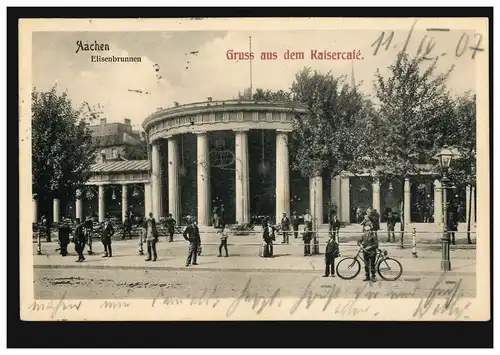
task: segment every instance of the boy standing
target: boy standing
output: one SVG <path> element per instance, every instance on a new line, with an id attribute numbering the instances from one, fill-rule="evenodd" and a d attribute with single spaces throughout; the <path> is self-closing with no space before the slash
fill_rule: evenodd
<path id="1" fill-rule="evenodd" d="M 328 242 L 327 243 L 325 250 L 325 273 L 322 277 L 326 277 L 330 276 L 335 277 L 335 259 L 338 255 L 338 245 L 336 241 L 335 240 L 335 235 L 332 233 L 330 233 Z"/>

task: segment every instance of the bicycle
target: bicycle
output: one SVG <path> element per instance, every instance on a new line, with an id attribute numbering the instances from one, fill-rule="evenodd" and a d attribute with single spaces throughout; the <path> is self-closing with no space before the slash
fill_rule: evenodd
<path id="1" fill-rule="evenodd" d="M 402 264 L 396 259 L 387 256 L 388 252 L 377 248 L 377 253 L 375 263 L 375 267 L 380 277 L 386 281 L 395 281 L 400 278 L 403 272 Z M 359 248 L 354 257 L 345 257 L 338 262 L 336 269 L 337 274 L 341 279 L 348 280 L 354 279 L 361 271 L 361 264 L 359 260 L 360 258 L 364 265 L 365 263 L 364 259 L 362 255 L 363 248 L 358 242 Z M 348 270 L 352 270 L 352 275 L 348 276 L 347 275 Z"/>

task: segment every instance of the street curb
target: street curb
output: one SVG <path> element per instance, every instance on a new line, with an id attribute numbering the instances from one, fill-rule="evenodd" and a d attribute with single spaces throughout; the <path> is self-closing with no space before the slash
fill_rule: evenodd
<path id="1" fill-rule="evenodd" d="M 319 273 L 323 272 L 323 269 L 314 270 L 312 269 L 260 269 L 226 268 L 206 268 L 193 266 L 187 267 L 161 266 L 132 266 L 110 265 L 96 265 L 80 264 L 78 265 L 34 265 L 34 269 L 88 269 L 101 270 L 105 269 L 122 270 L 140 270 L 179 271 L 186 271 L 190 270 L 197 271 L 216 271 L 229 272 L 260 273 Z M 431 271 L 413 270 L 407 271 L 403 270 L 402 279 L 405 275 L 412 276 L 439 276 L 443 274 L 443 272 L 437 271 Z M 476 276 L 476 272 L 457 272 L 452 271 L 444 273 L 445 275 L 454 276 Z"/>

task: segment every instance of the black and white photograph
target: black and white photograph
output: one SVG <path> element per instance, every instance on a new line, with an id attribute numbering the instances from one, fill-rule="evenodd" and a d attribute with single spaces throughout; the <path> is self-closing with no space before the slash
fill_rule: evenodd
<path id="1" fill-rule="evenodd" d="M 488 19 L 478 18 L 296 18 L 209 19 L 20 19 L 20 103 L 19 136 L 21 317 L 25 320 L 365 320 L 470 321 L 490 319 L 490 196 L 488 72 Z"/>

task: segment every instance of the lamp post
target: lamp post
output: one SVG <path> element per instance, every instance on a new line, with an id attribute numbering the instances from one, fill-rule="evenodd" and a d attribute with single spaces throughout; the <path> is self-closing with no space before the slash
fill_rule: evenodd
<path id="1" fill-rule="evenodd" d="M 442 252 L 441 271 L 451 271 L 450 252 L 450 236 L 448 232 L 447 225 L 448 220 L 447 209 L 448 211 L 447 202 L 447 185 L 450 181 L 447 177 L 447 173 L 450 166 L 453 154 L 445 145 L 437 156 L 441 168 L 442 174 L 441 185 L 442 183 L 443 203 L 443 225 L 442 246 Z"/>

